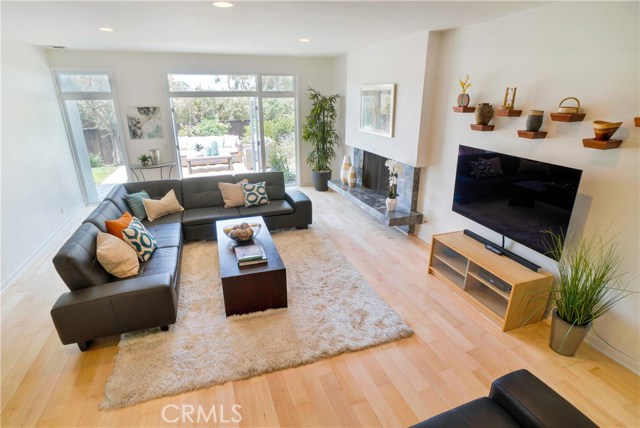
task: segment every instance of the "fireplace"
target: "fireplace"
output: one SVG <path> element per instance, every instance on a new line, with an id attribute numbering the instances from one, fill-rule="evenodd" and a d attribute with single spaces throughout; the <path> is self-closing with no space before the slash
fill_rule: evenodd
<path id="1" fill-rule="evenodd" d="M 377 193 L 385 195 L 389 192 L 389 185 L 388 181 L 389 177 L 389 173 L 388 169 L 385 165 L 387 158 L 369 152 L 363 151 L 362 176 L 362 186 L 366 187 Z"/>

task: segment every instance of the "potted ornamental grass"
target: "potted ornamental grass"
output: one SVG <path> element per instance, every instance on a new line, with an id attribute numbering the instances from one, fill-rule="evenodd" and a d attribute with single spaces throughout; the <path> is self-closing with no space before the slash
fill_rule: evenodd
<path id="1" fill-rule="evenodd" d="M 551 326 L 550 347 L 556 352 L 565 356 L 573 356 L 592 326 L 594 320 L 605 314 L 620 300 L 633 292 L 627 289 L 629 284 L 626 273 L 619 273 L 623 259 L 614 240 L 598 234 L 588 238 L 583 237 L 573 245 L 563 250 L 565 236 L 549 232 L 549 237 L 547 241 L 548 255 L 557 260 L 556 280 L 552 289 L 552 302 L 554 306 Z"/>
<path id="2" fill-rule="evenodd" d="M 335 129 L 335 124 L 337 116 L 336 102 L 341 95 L 337 94 L 325 96 L 315 89 L 308 88 L 309 98 L 312 102 L 311 110 L 306 119 L 303 129 L 303 139 L 309 142 L 312 146 L 312 151 L 307 155 L 306 163 L 311 166 L 312 172 L 312 179 L 314 186 L 317 191 L 326 191 L 328 188 L 328 182 L 331 177 L 331 163 L 336 155 L 335 148 L 339 143 L 340 139 Z"/>

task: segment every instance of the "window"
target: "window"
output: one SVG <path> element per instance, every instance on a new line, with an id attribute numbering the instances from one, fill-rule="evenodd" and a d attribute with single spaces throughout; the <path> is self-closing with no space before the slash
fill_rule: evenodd
<path id="1" fill-rule="evenodd" d="M 102 72 L 77 72 L 55 71 L 58 94 L 64 109 L 67 129 L 86 204 L 98 203 L 117 184 L 127 181 L 127 176 L 121 136 L 114 101 L 115 97 L 108 73 Z"/>
<path id="2" fill-rule="evenodd" d="M 291 75 L 175 74 L 169 74 L 168 79 L 175 132 L 183 176 L 195 174 L 227 174 L 231 171 L 282 171 L 288 184 L 297 182 L 295 78 Z"/>

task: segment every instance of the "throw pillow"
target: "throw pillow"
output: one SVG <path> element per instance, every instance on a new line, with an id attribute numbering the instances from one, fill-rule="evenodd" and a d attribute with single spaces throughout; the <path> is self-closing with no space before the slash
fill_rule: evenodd
<path id="1" fill-rule="evenodd" d="M 483 160 L 488 162 L 492 164 L 491 165 L 496 174 L 497 175 L 501 175 L 504 173 L 503 172 L 501 164 L 501 160 L 498 156 L 493 158 L 487 159 L 480 158 L 477 160 Z"/>
<path id="2" fill-rule="evenodd" d="M 472 169 L 470 175 L 478 179 L 486 178 L 490 177 L 494 177 L 497 175 L 490 161 L 484 160 L 480 160 L 478 161 L 472 161 L 470 162 Z"/>
<path id="3" fill-rule="evenodd" d="M 131 214 L 127 211 L 119 218 L 115 220 L 109 220 L 105 221 L 105 224 L 107 232 L 108 233 L 122 240 L 122 230 L 128 227 L 131 222 L 133 218 Z"/>
<path id="4" fill-rule="evenodd" d="M 142 200 L 150 198 L 146 191 L 142 190 L 142 191 L 136 193 L 130 194 L 125 195 L 125 198 L 130 207 L 132 211 L 134 216 L 141 220 L 141 221 L 147 218 L 147 216 Z"/>
<path id="5" fill-rule="evenodd" d="M 266 190 L 265 182 L 258 183 L 254 183 L 242 184 L 242 189 L 244 196 L 244 206 L 247 207 L 265 205 L 269 203 L 269 201 Z"/>
<path id="6" fill-rule="evenodd" d="M 229 208 L 241 206 L 245 204 L 245 197 L 242 189 L 242 185 L 248 183 L 248 179 L 244 179 L 237 184 L 220 182 L 219 181 L 218 186 L 222 194 L 224 202 L 224 208 Z"/>
<path id="7" fill-rule="evenodd" d="M 135 251 L 138 257 L 142 261 L 147 261 L 151 256 L 154 250 L 158 247 L 155 239 L 138 219 L 134 217 L 129 227 L 122 231 L 124 241 L 130 245 Z"/>
<path id="8" fill-rule="evenodd" d="M 145 209 L 147 218 L 151 221 L 171 213 L 182 211 L 185 209 L 179 204 L 173 189 L 171 189 L 161 200 L 145 199 L 142 201 Z"/>
<path id="9" fill-rule="evenodd" d="M 218 156 L 219 154 L 219 152 L 218 143 L 214 141 L 211 144 L 211 156 Z"/>
<path id="10" fill-rule="evenodd" d="M 139 262 L 138 257 L 134 249 L 122 240 L 108 233 L 98 232 L 97 238 L 97 244 L 96 255 L 99 262 L 108 273 L 119 278 L 124 278 L 136 275 L 139 270 Z"/>

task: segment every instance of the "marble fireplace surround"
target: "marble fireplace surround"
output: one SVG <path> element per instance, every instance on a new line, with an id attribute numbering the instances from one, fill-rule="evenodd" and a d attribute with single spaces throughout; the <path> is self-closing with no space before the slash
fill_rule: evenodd
<path id="1" fill-rule="evenodd" d="M 342 184 L 340 180 L 333 180 L 329 182 L 329 187 L 372 215 L 380 221 L 390 226 L 394 226 L 408 234 L 414 234 L 415 225 L 423 223 L 423 214 L 416 211 L 420 177 L 420 169 L 406 164 L 402 164 L 402 171 L 399 176 L 397 189 L 398 195 L 398 205 L 395 211 L 387 212 L 385 201 L 387 196 L 388 186 L 382 191 L 376 191 L 362 186 L 365 151 L 357 148 L 353 148 L 352 164 L 356 167 L 357 181 L 356 187 L 352 188 Z M 382 164 L 382 168 L 387 168 Z"/>

